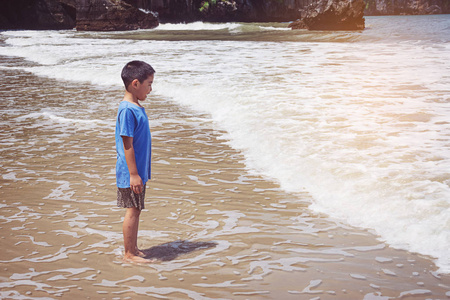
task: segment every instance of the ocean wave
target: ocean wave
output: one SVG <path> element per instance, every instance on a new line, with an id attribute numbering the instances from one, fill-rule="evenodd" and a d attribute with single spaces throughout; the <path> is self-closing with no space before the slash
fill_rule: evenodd
<path id="1" fill-rule="evenodd" d="M 291 31 L 287 24 L 279 23 L 218 23 L 196 22 L 191 23 L 173 24 L 169 23 L 161 24 L 156 28 L 152 31 L 182 31 L 187 33 L 185 34 L 191 34 L 200 31 L 204 32 L 205 31 L 213 33 L 214 32 L 220 32 L 225 31 L 233 35 L 243 33 L 254 33 L 274 31 Z"/>
<path id="2" fill-rule="evenodd" d="M 241 24 L 235 23 L 214 23 L 202 22 L 198 22 L 188 23 L 165 23 L 161 24 L 153 30 L 180 31 L 211 31 L 222 30 L 226 29 L 229 30 L 233 30 L 242 26 Z"/>
<path id="3" fill-rule="evenodd" d="M 104 120 L 80 119 L 68 118 L 60 116 L 50 112 L 45 111 L 41 112 L 32 113 L 21 116 L 15 118 L 16 121 L 21 122 L 26 121 L 30 119 L 35 121 L 40 119 L 45 121 L 49 121 L 60 124 L 74 125 L 81 128 L 91 128 L 95 126 L 113 126 L 115 122 L 111 121 L 109 122 Z"/>
<path id="4" fill-rule="evenodd" d="M 262 30 L 273 31 L 291 31 L 292 29 L 286 26 L 287 27 L 283 27 L 267 26 L 260 26 L 258 27 Z"/>

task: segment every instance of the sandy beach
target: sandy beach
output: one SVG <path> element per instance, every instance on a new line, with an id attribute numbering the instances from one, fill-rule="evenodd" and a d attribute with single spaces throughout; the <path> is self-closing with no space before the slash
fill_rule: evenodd
<path id="1" fill-rule="evenodd" d="M 242 154 L 230 147 L 222 132 L 217 131 L 208 117 L 154 96 L 144 104 L 149 115 L 153 138 L 153 178 L 148 184 L 146 207 L 141 216 L 138 244 L 156 262 L 148 265 L 135 265 L 122 262 L 122 218 L 125 211 L 115 206 L 116 193 L 114 172 L 115 156 L 113 131 L 116 106 L 122 95 L 120 87 L 107 91 L 89 86 L 40 78 L 28 73 L 0 70 L 3 76 L 0 92 L 2 103 L 1 134 L 3 142 L 1 146 L 0 211 L 1 244 L 0 275 L 0 299 L 30 299 L 42 297 L 56 299 L 347 299 L 446 299 L 450 297 L 450 275 L 438 274 L 431 258 L 392 248 L 373 233 L 312 212 L 308 208 L 311 202 L 309 193 L 290 194 L 281 190 L 277 184 L 255 174 L 244 165 Z M 45 107 L 80 110 L 97 107 L 95 121 L 66 116 L 68 124 L 41 116 L 43 122 L 35 123 L 24 114 Z"/>

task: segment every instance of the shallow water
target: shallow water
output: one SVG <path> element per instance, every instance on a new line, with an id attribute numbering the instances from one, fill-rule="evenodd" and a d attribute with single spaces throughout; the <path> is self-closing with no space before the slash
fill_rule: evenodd
<path id="1" fill-rule="evenodd" d="M 448 126 L 446 119 L 449 86 L 445 56 L 449 42 L 430 35 L 419 41 L 395 37 L 383 43 L 366 43 L 388 28 L 375 17 L 364 33 L 319 33 L 308 39 L 284 30 L 265 30 L 253 40 L 239 41 L 253 29 L 226 24 L 225 41 L 208 41 L 220 28 L 203 30 L 204 41 L 192 39 L 194 28 L 180 30 L 188 38 L 175 41 L 150 39 L 175 29 L 162 27 L 161 32 L 91 34 L 71 32 L 2 32 L 1 89 L 1 186 L 0 219 L 2 256 L 0 298 L 50 297 L 133 298 L 145 295 L 165 299 L 245 299 L 251 297 L 270 299 L 387 299 L 392 298 L 443 299 L 449 295 L 450 281 L 445 273 L 448 232 L 448 201 L 446 193 L 448 178 Z M 159 262 L 148 265 L 122 264 L 121 209 L 115 207 L 115 183 L 114 117 L 123 92 L 116 74 L 126 60 L 142 57 L 152 63 L 157 71 L 154 94 L 145 105 L 150 116 L 154 144 L 153 177 L 147 196 L 147 208 L 141 216 L 139 246 Z M 391 244 L 408 249 L 441 249 L 440 270 L 428 257 L 392 248 Z M 347 225 L 360 222 L 347 216 L 358 210 L 369 231 Z M 417 247 L 404 238 L 418 238 Z M 283 42 L 267 41 L 278 35 Z M 420 64 L 409 58 L 421 57 Z"/>
<path id="2" fill-rule="evenodd" d="M 14 95 L 2 85 L 2 99 L 9 104 L 2 117 L 2 136 L 13 145 L 2 144 L 1 216 L 2 248 L 0 293 L 2 298 L 11 299 L 29 297 L 135 298 L 141 295 L 164 299 L 244 299 L 253 296 L 275 299 L 297 299 L 301 296 L 307 297 L 359 299 L 375 295 L 397 297 L 402 293 L 417 294 L 421 297 L 442 298 L 449 289 L 448 275 L 437 275 L 435 266 L 425 258 L 406 252 L 392 249 L 367 231 L 359 230 L 325 216 L 313 213 L 307 208 L 311 200 L 307 193 L 289 194 L 282 191 L 278 186 L 248 172 L 241 154 L 227 145 L 209 119 L 153 96 L 149 109 L 152 120 L 154 147 L 154 176 L 148 194 L 147 209 L 142 213 L 139 246 L 160 261 L 149 265 L 122 264 L 121 218 L 124 210 L 115 207 L 113 123 L 114 110 L 106 105 L 121 95 L 120 90 L 108 92 L 84 86 L 70 84 L 47 80 L 25 73 L 5 72 L 5 82 L 14 83 Z M 53 119 L 43 114 L 31 123 L 29 114 L 43 106 L 47 109 L 58 109 L 62 93 L 71 98 L 69 105 L 78 111 L 88 108 L 85 98 L 96 99 L 96 105 L 105 108 L 97 111 L 98 120 L 103 119 L 104 123 L 72 118 Z M 44 98 L 31 94 L 33 89 L 47 91 Z"/>

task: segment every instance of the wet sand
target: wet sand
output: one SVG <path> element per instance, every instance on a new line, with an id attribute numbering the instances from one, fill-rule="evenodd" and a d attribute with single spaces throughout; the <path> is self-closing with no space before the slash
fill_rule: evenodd
<path id="1" fill-rule="evenodd" d="M 131 299 L 149 298 L 159 299 L 445 299 L 450 297 L 450 275 L 438 274 L 430 258 L 392 248 L 378 239 L 375 234 L 312 212 L 307 208 L 312 200 L 307 192 L 300 194 L 286 194 L 276 184 L 246 169 L 242 154 L 229 147 L 223 133 L 215 129 L 208 118 L 153 95 L 145 105 L 151 121 L 153 139 L 153 178 L 148 184 L 146 207 L 141 216 L 138 244 L 157 263 L 137 265 L 122 262 L 122 218 L 125 211 L 115 206 L 115 155 L 113 134 L 117 100 L 123 95 L 120 89 L 106 91 L 87 86 L 44 79 L 27 74 L 1 71 L 3 76 L 1 87 L 1 137 L 0 218 L 1 237 L 0 282 L 0 299 L 52 298 Z M 60 120 L 27 118 L 23 116 L 44 109 L 55 111 L 71 109 L 75 115 L 67 115 L 65 120 L 79 120 L 68 125 Z M 90 110 L 93 106 L 99 109 L 94 112 Z"/>

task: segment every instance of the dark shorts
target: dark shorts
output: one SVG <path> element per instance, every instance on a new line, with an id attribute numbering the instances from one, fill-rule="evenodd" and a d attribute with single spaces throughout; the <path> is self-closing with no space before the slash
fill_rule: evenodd
<path id="1" fill-rule="evenodd" d="M 134 207 L 140 210 L 144 209 L 145 208 L 144 201 L 146 189 L 146 185 L 144 184 L 143 190 L 141 194 L 137 194 L 132 191 L 131 188 L 118 188 L 117 191 L 117 206 L 120 207 L 125 208 L 129 208 Z"/>

